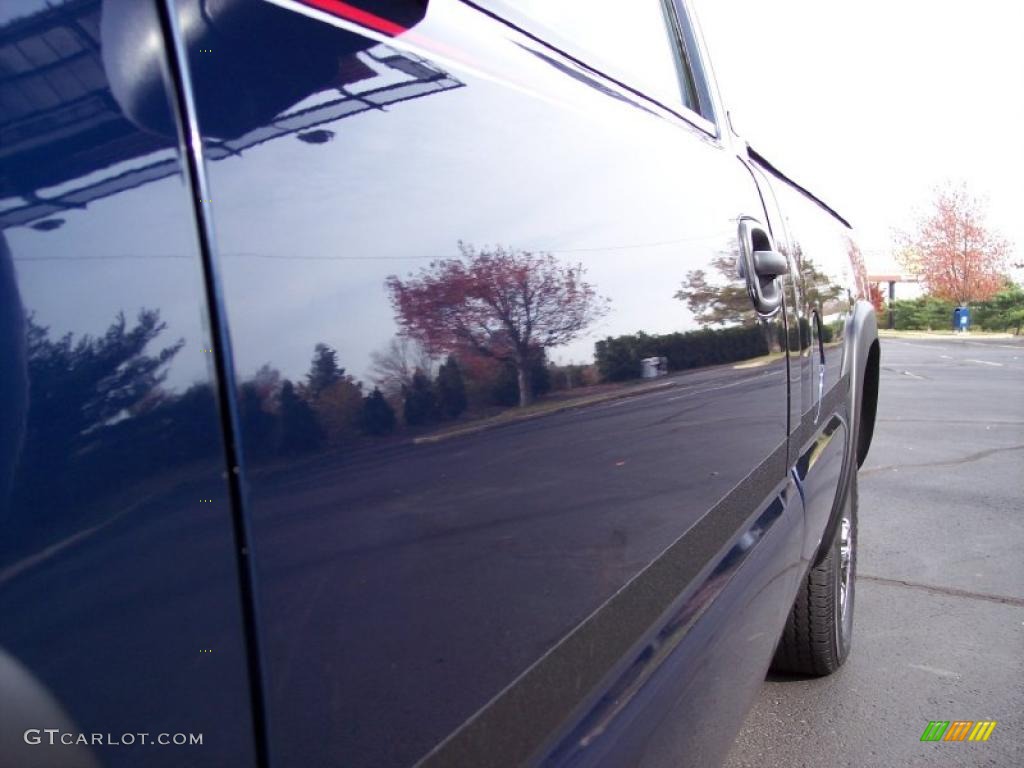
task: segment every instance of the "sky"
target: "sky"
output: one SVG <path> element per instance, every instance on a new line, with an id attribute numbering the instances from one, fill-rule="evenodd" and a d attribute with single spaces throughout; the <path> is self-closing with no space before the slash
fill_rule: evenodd
<path id="1" fill-rule="evenodd" d="M 969 3 L 911 0 L 864 0 L 854 3 L 825 3 L 818 0 L 690 0 L 702 28 L 723 99 L 732 114 L 735 129 L 774 164 L 831 204 L 855 226 L 871 272 L 892 268 L 892 229 L 911 227 L 917 215 L 927 210 L 935 185 L 964 180 L 973 193 L 988 199 L 988 223 L 1010 241 L 1016 261 L 1024 260 L 1024 240 L 1018 224 L 1024 204 L 1024 144 L 1018 132 L 1024 123 L 1024 101 L 1021 97 L 1024 63 L 1019 33 L 1024 23 L 1024 6 L 1002 0 L 975 0 Z"/>

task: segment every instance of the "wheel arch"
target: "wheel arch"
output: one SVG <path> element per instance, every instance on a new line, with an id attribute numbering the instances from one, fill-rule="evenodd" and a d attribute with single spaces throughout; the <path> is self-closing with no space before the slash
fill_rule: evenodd
<path id="1" fill-rule="evenodd" d="M 848 412 L 850 416 L 848 440 L 839 485 L 842 492 L 837 494 L 821 544 L 811 567 L 817 566 L 828 553 L 828 544 L 832 541 L 841 516 L 841 511 L 850 490 L 852 476 L 863 463 L 870 448 L 876 419 L 879 384 L 880 349 L 875 312 L 872 303 L 858 299 L 847 323 L 842 374 L 848 378 Z"/>

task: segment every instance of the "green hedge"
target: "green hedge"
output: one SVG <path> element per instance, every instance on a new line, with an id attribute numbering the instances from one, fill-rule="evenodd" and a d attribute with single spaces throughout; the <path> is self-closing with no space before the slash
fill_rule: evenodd
<path id="1" fill-rule="evenodd" d="M 641 377 L 641 359 L 648 357 L 667 357 L 670 370 L 679 370 L 738 361 L 768 354 L 769 342 L 761 326 L 743 326 L 723 329 L 703 329 L 691 332 L 654 335 L 639 332 L 635 334 L 607 338 L 595 344 L 596 363 L 603 379 L 609 381 L 620 381 Z"/>
<path id="2" fill-rule="evenodd" d="M 972 327 L 992 331 L 1010 331 L 1019 334 L 1024 321 L 1024 289 L 1014 284 L 1010 284 L 988 301 L 975 302 L 970 305 Z M 955 303 L 928 296 L 910 300 L 897 300 L 891 303 L 896 330 L 949 330 L 953 328 L 953 314 Z M 879 314 L 879 327 L 888 328 L 888 307 Z"/>
<path id="3" fill-rule="evenodd" d="M 896 300 L 890 305 L 894 313 L 895 329 L 900 330 L 948 330 L 952 328 L 953 311 L 955 307 L 954 303 L 926 296 L 911 300 Z M 885 327 L 889 327 L 887 321 Z"/>

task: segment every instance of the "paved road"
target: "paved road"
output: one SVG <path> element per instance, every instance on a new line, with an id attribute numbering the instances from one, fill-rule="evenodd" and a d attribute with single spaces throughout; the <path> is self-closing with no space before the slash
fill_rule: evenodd
<path id="1" fill-rule="evenodd" d="M 728 759 L 728 768 L 785 766 L 1024 766 L 1024 343 L 1013 341 L 884 339 L 883 344 L 879 421 L 872 449 L 861 475 L 859 568 L 854 648 L 846 665 L 834 677 L 817 680 L 769 678 Z M 989 743 L 923 743 L 918 740 L 929 720 L 998 720 Z"/>
<path id="2" fill-rule="evenodd" d="M 250 495 L 261 578 L 271 699 L 283 731 L 311 734 L 309 739 L 292 739 L 282 753 L 291 765 L 323 763 L 323 741 L 357 765 L 402 765 L 416 760 L 530 666 L 689 528 L 786 439 L 784 359 L 749 368 L 720 367 L 679 374 L 658 391 L 575 409 L 431 444 L 395 446 L 353 454 L 326 454 L 304 465 L 253 476 Z M 724 543 L 734 532 L 728 523 L 717 534 Z M 297 696 L 312 704 L 296 709 Z"/>

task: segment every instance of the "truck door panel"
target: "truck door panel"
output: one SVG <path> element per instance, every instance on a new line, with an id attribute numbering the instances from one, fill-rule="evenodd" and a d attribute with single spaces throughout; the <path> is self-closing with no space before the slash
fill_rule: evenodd
<path id="1" fill-rule="evenodd" d="M 229 94 L 258 87 L 232 59 L 205 58 L 204 45 L 188 44 L 187 76 L 224 79 L 195 102 L 239 391 L 249 522 L 252 528 L 273 759 L 282 765 L 324 764 L 343 754 L 350 765 L 409 764 L 428 756 L 439 763 L 484 754 L 510 765 L 535 755 L 695 582 L 780 494 L 786 480 L 787 383 L 778 319 L 757 320 L 736 266 L 739 217 L 765 215 L 749 172 L 704 124 L 586 66 L 526 31 L 462 2 L 431 2 L 420 19 L 388 24 L 387 3 L 376 5 L 370 27 L 330 13 L 329 3 L 277 2 L 276 45 L 305 54 L 275 59 L 282 81 L 305 79 L 308 91 L 274 115 L 240 127 L 221 112 L 235 108 Z M 577 267 L 607 309 L 565 343 L 546 349 L 554 387 L 570 363 L 593 367 L 598 341 L 610 382 L 549 394 L 525 413 L 514 408 L 515 372 L 472 349 L 421 348 L 403 332 L 399 287 L 425 278 L 440 261 L 468 263 L 481 254 L 512 264 L 532 253 L 561 269 Z M 472 408 L 453 420 L 418 416 L 408 402 L 450 355 L 456 357 Z M 645 338 L 703 330 L 705 342 L 688 336 L 669 360 L 671 376 L 639 381 Z M 397 424 L 375 436 L 362 414 L 386 400 Z M 614 602 L 628 584 L 662 583 L 648 602 Z M 792 513 L 770 518 L 780 542 L 801 528 Z M 791 552 L 781 545 L 771 568 L 753 570 L 761 580 L 784 570 Z M 538 663 L 557 647 L 568 655 L 550 679 Z M 725 299 L 724 309 L 686 300 L 697 289 Z M 784 617 L 790 597 L 770 591 L 769 614 Z M 188 42 L 190 3 L 180 2 L 178 24 Z M 307 63 L 335 57 L 323 72 Z M 738 674 L 716 657 L 720 675 Z M 677 544 L 687 556 L 663 558 Z"/>
<path id="2" fill-rule="evenodd" d="M 804 559 L 815 557 L 841 487 L 843 470 L 852 455 L 850 440 L 851 397 L 849 376 L 844 375 L 844 357 L 849 354 L 847 328 L 854 299 L 862 293 L 856 278 L 861 271 L 860 253 L 845 224 L 815 201 L 786 181 L 776 178 L 767 179 L 783 212 L 788 247 L 797 269 L 796 293 L 799 303 L 801 351 L 791 364 L 799 373 L 800 421 L 792 428 L 791 459 L 802 482 L 807 513 L 807 539 L 804 549 Z"/>
<path id="3" fill-rule="evenodd" d="M 212 766 L 253 764 L 255 754 L 243 611 L 204 281 L 190 186 L 178 137 L 155 5 L 143 3 L 156 73 L 153 93 L 171 129 L 165 135 L 144 130 L 126 114 L 112 92 L 101 2 L 15 3 L 5 3 L 0 33 L 2 129 L 0 148 L 0 473 L 0 762 L 5 765 Z M 185 744 L 157 742 L 181 735 Z"/>

